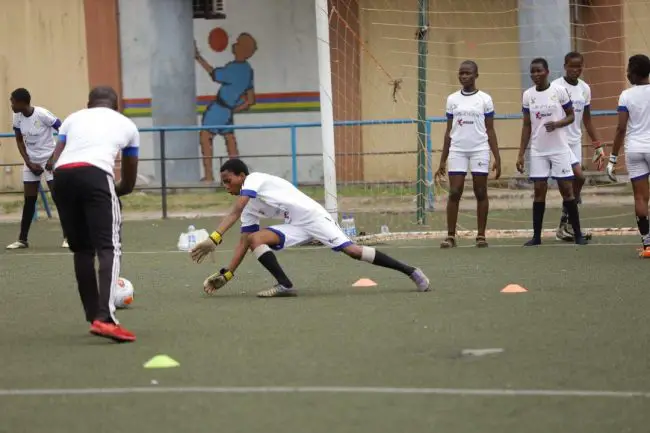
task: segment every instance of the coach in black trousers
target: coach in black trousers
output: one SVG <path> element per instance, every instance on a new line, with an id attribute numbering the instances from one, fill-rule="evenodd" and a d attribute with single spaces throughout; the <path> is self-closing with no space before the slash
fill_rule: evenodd
<path id="1" fill-rule="evenodd" d="M 115 316 L 114 291 L 120 274 L 121 246 L 121 205 L 119 197 L 131 193 L 136 181 L 138 161 L 139 133 L 135 124 L 117 111 L 117 94 L 111 87 L 97 87 L 90 92 L 88 108 L 72 113 L 60 126 L 58 143 L 50 163 L 54 165 L 54 180 L 61 223 L 68 238 L 69 247 L 74 254 L 74 268 L 80 296 L 92 334 L 122 342 L 135 340 L 135 335 L 119 325 Z M 121 151 L 121 181 L 116 184 L 113 177 L 115 160 Z M 98 274 L 95 268 L 95 256 L 100 264 Z"/>

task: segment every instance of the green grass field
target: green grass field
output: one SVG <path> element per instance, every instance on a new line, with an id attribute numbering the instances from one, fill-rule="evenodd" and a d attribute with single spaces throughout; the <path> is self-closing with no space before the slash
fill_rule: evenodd
<path id="1" fill-rule="evenodd" d="M 233 281 L 213 297 L 202 294 L 202 279 L 228 261 L 236 234 L 230 234 L 215 255 L 218 263 L 192 264 L 185 253 L 174 252 L 178 235 L 190 223 L 186 220 L 125 222 L 122 275 L 133 282 L 137 291 L 132 307 L 117 314 L 123 324 L 137 334 L 138 342 L 120 345 L 89 335 L 75 286 L 71 254 L 59 248 L 61 232 L 55 220 L 34 223 L 30 251 L 1 252 L 0 344 L 3 364 L 0 376 L 0 432 L 274 432 L 295 433 L 460 432 L 646 432 L 650 411 L 650 378 L 647 359 L 650 348 L 648 278 L 650 262 L 636 258 L 637 237 L 597 237 L 592 245 L 580 248 L 550 240 L 540 248 L 522 249 L 522 239 L 493 240 L 489 249 L 477 250 L 465 239 L 456 250 L 440 251 L 437 241 L 394 242 L 376 247 L 425 270 L 432 282 L 432 292 L 417 294 L 408 278 L 314 247 L 300 247 L 277 255 L 301 293 L 296 299 L 257 299 L 254 294 L 272 282 L 252 256 L 247 258 Z M 142 364 L 156 354 L 166 354 L 180 362 L 180 368 L 145 369 Z M 529 211 L 503 211 L 492 216 L 509 222 L 529 220 Z M 16 238 L 17 224 L 0 224 L 0 239 L 7 244 Z M 461 350 L 500 348 L 502 353 L 477 357 L 461 356 Z M 527 287 L 528 293 L 504 294 L 499 291 L 510 282 Z M 373 278 L 379 286 L 353 289 L 352 284 L 362 277 Z M 593 220 L 586 225 L 616 224 L 633 223 L 626 217 L 615 220 Z M 215 220 L 194 220 L 196 227 L 213 228 Z M 547 226 L 553 227 L 558 212 L 548 211 Z"/>

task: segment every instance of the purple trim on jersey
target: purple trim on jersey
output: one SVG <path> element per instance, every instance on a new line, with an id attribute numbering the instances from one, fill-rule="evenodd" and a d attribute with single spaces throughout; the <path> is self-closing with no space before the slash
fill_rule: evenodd
<path id="1" fill-rule="evenodd" d="M 525 113 L 530 113 L 530 109 L 525 107 L 522 107 L 522 112 Z"/>
<path id="2" fill-rule="evenodd" d="M 137 157 L 139 154 L 139 148 L 137 147 L 127 147 L 122 150 L 122 156 L 125 157 Z"/>
<path id="3" fill-rule="evenodd" d="M 583 108 L 583 109 L 590 108 L 590 104 L 585 104 Z"/>
<path id="4" fill-rule="evenodd" d="M 487 118 L 494 117 L 495 113 L 494 111 L 490 111 L 490 112 L 484 114 L 485 117 Z"/>
<path id="5" fill-rule="evenodd" d="M 16 128 L 14 127 L 13 129 L 15 134 L 18 135 L 22 136 L 22 133 L 20 128 Z"/>
<path id="6" fill-rule="evenodd" d="M 644 179 L 650 176 L 650 173 L 648 173 L 638 176 L 632 178 L 631 176 L 630 181 L 635 181 L 639 180 Z"/>
<path id="7" fill-rule="evenodd" d="M 351 245 L 353 245 L 353 242 L 351 241 L 346 241 L 340 245 L 332 248 L 332 250 L 337 252 L 341 251 L 345 248 Z"/>
<path id="8" fill-rule="evenodd" d="M 63 143 L 65 144 L 67 140 L 67 136 L 64 134 L 60 134 L 56 137 L 58 137 L 58 141 Z"/>
<path id="9" fill-rule="evenodd" d="M 257 194 L 257 192 L 253 190 L 243 189 L 240 192 L 240 196 L 246 196 L 252 198 L 256 198 Z"/>
<path id="10" fill-rule="evenodd" d="M 562 106 L 563 109 L 571 108 L 573 106 L 572 101 L 569 101 L 563 105 Z"/>
<path id="11" fill-rule="evenodd" d="M 260 227 L 259 224 L 252 224 L 254 225 L 242 226 L 240 232 L 242 233 L 253 233 L 259 231 Z"/>
<path id="12" fill-rule="evenodd" d="M 483 176 L 487 176 L 490 174 L 487 172 L 473 172 L 472 170 L 472 176 L 477 176 L 475 177 Z"/>
<path id="13" fill-rule="evenodd" d="M 58 131 L 62 123 L 60 119 L 57 118 L 53 124 L 52 123 L 52 128 L 53 128 Z"/>
<path id="14" fill-rule="evenodd" d="M 464 176 L 468 173 L 464 171 L 450 171 L 449 170 L 448 175 L 462 175 Z"/>
<path id="15" fill-rule="evenodd" d="M 545 177 L 529 177 L 529 180 L 534 181 L 548 180 L 548 176 L 543 176 Z"/>
<path id="16" fill-rule="evenodd" d="M 559 176 L 561 177 L 556 176 L 552 176 L 553 179 L 558 180 L 571 180 L 575 179 L 575 175 L 571 174 L 573 175 L 563 177 Z"/>
<path id="17" fill-rule="evenodd" d="M 618 112 L 629 112 L 627 107 L 625 106 L 618 106 L 617 109 Z"/>
<path id="18" fill-rule="evenodd" d="M 448 119 L 453 119 L 453 114 L 451 113 L 446 113 L 447 120 Z"/>
<path id="19" fill-rule="evenodd" d="M 277 234 L 280 239 L 280 243 L 269 247 L 274 250 L 279 250 L 283 249 L 285 244 L 286 238 L 284 233 L 283 233 L 279 230 L 272 227 L 267 227 L 266 229 L 276 234 Z"/>
<path id="20" fill-rule="evenodd" d="M 573 167 L 577 166 L 581 164 L 581 162 L 575 162 L 570 165 Z"/>

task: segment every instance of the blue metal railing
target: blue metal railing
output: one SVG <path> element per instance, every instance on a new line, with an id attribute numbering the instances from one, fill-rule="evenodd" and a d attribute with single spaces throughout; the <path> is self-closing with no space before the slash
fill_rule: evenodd
<path id="1" fill-rule="evenodd" d="M 163 219 L 167 217 L 167 200 L 166 161 L 185 159 L 201 159 L 200 157 L 176 158 L 167 158 L 165 141 L 167 133 L 173 132 L 196 131 L 207 129 L 221 129 L 227 127 L 222 125 L 212 126 L 168 126 L 139 128 L 140 132 L 158 133 L 160 137 L 160 158 L 143 159 L 143 161 L 160 161 L 162 208 Z M 293 185 L 298 185 L 298 157 L 302 155 L 298 154 L 298 140 L 297 133 L 298 129 L 322 127 L 320 122 L 304 122 L 298 123 L 251 124 L 247 125 L 228 125 L 227 128 L 237 130 L 254 130 L 289 129 L 290 133 L 291 178 Z M 432 124 L 448 122 L 446 117 L 429 117 L 426 121 L 426 138 L 427 168 L 427 181 L 428 185 L 433 185 L 433 175 L 432 156 L 433 152 L 432 137 Z M 376 120 L 362 120 L 334 121 L 334 127 L 381 125 L 396 125 L 417 124 L 417 119 L 378 119 Z M 495 120 L 514 120 L 523 118 L 521 113 L 495 115 Z M 612 116 L 617 115 L 615 110 L 595 110 L 590 113 L 595 117 Z M 428 207 L 432 211 L 434 191 L 429 187 L 427 197 Z M 0 138 L 14 138 L 14 133 L 0 133 Z M 17 163 L 11 164 L 1 162 L 0 167 L 7 166 L 17 166 L 22 164 Z"/>

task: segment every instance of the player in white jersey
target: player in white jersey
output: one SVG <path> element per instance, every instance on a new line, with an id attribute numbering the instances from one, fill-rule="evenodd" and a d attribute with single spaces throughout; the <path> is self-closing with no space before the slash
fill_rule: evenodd
<path id="1" fill-rule="evenodd" d="M 38 106 L 31 106 L 31 94 L 25 88 L 18 88 L 11 93 L 10 101 L 13 113 L 13 127 L 19 152 L 24 162 L 23 171 L 24 201 L 18 240 L 5 247 L 10 250 L 28 248 L 28 235 L 36 208 L 38 196 L 38 188 L 44 176 L 56 205 L 56 197 L 52 184 L 52 176 L 51 167 L 46 164 L 55 148 L 54 133 L 59 129 L 61 122 L 56 116 L 46 109 Z M 67 242 L 64 238 L 62 246 L 68 248 Z"/>
<path id="2" fill-rule="evenodd" d="M 648 180 L 650 172 L 650 60 L 646 55 L 638 54 L 629 58 L 627 69 L 627 79 L 634 86 L 623 91 L 620 95 L 618 103 L 618 122 L 612 150 L 606 171 L 611 180 L 616 181 L 615 167 L 621 147 L 625 145 L 625 157 L 627 169 L 633 190 L 637 223 L 642 239 L 643 249 L 641 253 L 642 257 L 650 258 L 650 231 L 648 215 L 648 205 L 650 198 L 650 190 Z"/>
<path id="3" fill-rule="evenodd" d="M 566 127 L 566 133 L 570 147 L 575 157 L 572 165 L 575 178 L 573 184 L 575 200 L 580 204 L 581 200 L 580 196 L 585 180 L 582 168 L 582 124 L 584 123 L 585 128 L 594 149 L 593 162 L 597 164 L 598 169 L 602 170 L 604 163 L 604 151 L 592 121 L 590 108 L 591 102 L 591 90 L 588 84 L 579 78 L 582 73 L 584 61 L 583 56 L 577 52 L 570 52 L 565 55 L 564 63 L 565 75 L 553 81 L 553 84 L 566 88 L 572 101 L 575 117 L 575 121 Z M 556 239 L 570 242 L 574 240 L 574 235 L 569 227 L 567 210 L 563 208 L 560 224 L 556 232 Z M 585 238 L 590 239 L 591 234 L 584 233 Z"/>
<path id="4" fill-rule="evenodd" d="M 448 96 L 446 106 L 447 125 L 439 168 L 436 173 L 436 178 L 441 178 L 448 174 L 449 180 L 449 193 L 447 205 L 447 217 L 448 237 L 440 244 L 441 248 L 451 248 L 456 246 L 456 230 L 459 205 L 463 192 L 465 179 L 468 171 L 472 173 L 473 189 L 477 204 L 477 228 L 476 247 L 488 247 L 485 235 L 489 206 L 487 190 L 487 178 L 490 168 L 490 151 L 495 155 L 492 170 L 496 172 L 496 179 L 500 178 L 501 164 L 496 134 L 494 128 L 494 105 L 490 96 L 476 88 L 476 80 L 479 76 L 477 63 L 468 60 L 461 63 L 457 77 L 463 88 Z"/>
<path id="5" fill-rule="evenodd" d="M 74 268 L 79 293 L 85 313 L 86 320 L 91 323 L 90 330 L 92 334 L 122 342 L 135 340 L 135 335 L 120 326 L 115 316 L 114 290 L 120 275 L 121 252 L 121 204 L 119 198 L 132 192 L 135 185 L 137 174 L 139 143 L 139 132 L 133 121 L 118 112 L 117 93 L 111 87 L 96 87 L 89 93 L 88 108 L 76 112 L 67 117 L 61 126 L 57 146 L 50 162 L 55 167 L 54 174 L 55 187 L 58 195 L 60 217 L 74 256 Z M 121 151 L 121 180 L 115 184 L 114 173 L 115 159 Z M 96 257 L 100 269 L 94 268 Z"/>
<path id="6" fill-rule="evenodd" d="M 569 94 L 565 88 L 549 83 L 548 78 L 549 72 L 547 60 L 537 57 L 531 62 L 530 69 L 531 79 L 535 85 L 525 91 L 523 95 L 523 122 L 520 147 L 516 165 L 519 172 L 524 173 L 524 157 L 526 149 L 530 143 L 530 177 L 534 182 L 533 221 L 533 238 L 527 242 L 525 246 L 541 245 L 541 236 L 549 176 L 555 178 L 569 216 L 569 220 L 574 230 L 576 244 L 583 245 L 587 243 L 580 230 L 579 211 L 573 192 L 573 172 L 572 167 L 573 155 L 569 147 L 565 129 L 575 118 Z"/>
<path id="7" fill-rule="evenodd" d="M 199 263 L 222 242 L 222 237 L 237 221 L 241 220 L 241 236 L 229 265 L 206 279 L 203 286 L 206 293 L 214 292 L 231 280 L 247 252 L 251 250 L 258 260 L 273 276 L 277 282 L 272 288 L 261 292 L 256 296 L 265 298 L 274 297 L 296 296 L 297 292 L 279 264 L 273 251 L 306 243 L 316 240 L 336 251 L 341 251 L 352 258 L 399 271 L 408 276 L 416 285 L 418 291 L 429 291 L 429 281 L 425 274 L 419 269 L 400 262 L 371 247 L 356 245 L 344 234 L 338 224 L 321 205 L 303 193 L 286 180 L 272 175 L 255 172 L 249 174 L 248 168 L 244 162 L 238 159 L 230 159 L 220 168 L 222 184 L 230 194 L 239 196 L 230 214 L 225 217 L 207 240 L 198 244 L 191 252 L 192 259 Z M 283 219 L 285 223 L 260 229 L 260 218 Z"/>

